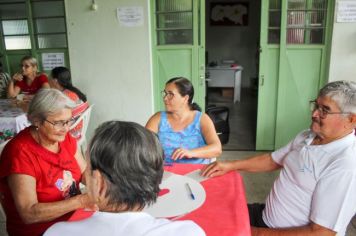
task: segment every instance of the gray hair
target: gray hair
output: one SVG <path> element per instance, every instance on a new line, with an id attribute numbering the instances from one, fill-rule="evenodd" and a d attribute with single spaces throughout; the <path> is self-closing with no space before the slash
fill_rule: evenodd
<path id="1" fill-rule="evenodd" d="M 334 81 L 336 82 L 331 82 L 325 85 L 319 92 L 319 97 L 328 97 L 335 101 L 339 108 L 340 108 L 341 112 L 350 113 L 356 114 L 356 83 L 351 81 Z"/>
<path id="2" fill-rule="evenodd" d="M 56 89 L 40 89 L 36 94 L 29 104 L 28 117 L 29 121 L 34 124 L 34 121 L 42 121 L 48 117 L 46 116 L 56 113 L 65 108 L 69 109 L 73 109 L 76 105 L 76 104 L 60 91 Z"/>
<path id="3" fill-rule="evenodd" d="M 108 187 L 106 194 L 110 205 L 117 207 L 122 210 L 131 210 L 137 207 L 140 209 L 155 202 L 160 191 L 159 186 L 162 179 L 163 171 L 163 150 L 156 135 L 135 122 L 109 121 L 104 123 L 97 128 L 89 146 L 89 154 L 91 171 L 97 170 L 103 175 Z"/>

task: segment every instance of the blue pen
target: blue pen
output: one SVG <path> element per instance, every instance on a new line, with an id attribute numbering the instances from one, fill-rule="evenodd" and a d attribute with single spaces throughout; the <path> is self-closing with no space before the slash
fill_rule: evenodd
<path id="1" fill-rule="evenodd" d="M 195 197 L 191 189 L 189 184 L 187 183 L 186 182 L 186 186 L 189 194 L 194 201 L 195 199 Z"/>

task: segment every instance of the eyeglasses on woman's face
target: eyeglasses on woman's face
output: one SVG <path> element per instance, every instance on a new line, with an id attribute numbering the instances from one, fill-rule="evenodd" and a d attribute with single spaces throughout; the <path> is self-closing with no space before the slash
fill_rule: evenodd
<path id="1" fill-rule="evenodd" d="M 45 121 L 52 125 L 55 130 L 61 130 L 67 127 L 71 127 L 74 124 L 75 120 L 76 119 L 72 118 L 66 121 L 50 121 L 46 119 L 43 121 Z"/>
<path id="2" fill-rule="evenodd" d="M 163 91 L 161 91 L 162 98 L 165 99 L 167 96 L 168 101 L 169 100 L 173 99 L 175 94 L 174 93 L 169 91 L 170 92 L 166 92 L 164 89 Z"/>
<path id="3" fill-rule="evenodd" d="M 330 111 L 330 108 L 322 105 L 319 105 L 316 100 L 314 100 L 309 102 L 310 104 L 310 109 L 313 113 L 316 110 L 318 110 L 319 115 L 321 119 L 325 119 L 328 115 L 341 114 L 352 114 L 348 112 L 334 112 Z"/>

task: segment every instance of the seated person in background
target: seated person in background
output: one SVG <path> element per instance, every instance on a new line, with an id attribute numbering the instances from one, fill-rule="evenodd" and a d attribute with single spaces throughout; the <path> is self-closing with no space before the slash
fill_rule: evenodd
<path id="1" fill-rule="evenodd" d="M 71 73 L 67 68 L 63 67 L 57 67 L 52 69 L 51 74 L 52 79 L 50 81 L 51 88 L 55 88 L 61 91 L 68 97 L 76 103 L 76 107 L 72 111 L 73 118 L 77 119 L 89 106 L 86 96 L 77 88 L 72 85 Z M 83 126 L 83 122 L 80 122 L 77 126 L 70 130 L 70 134 L 77 139 L 79 139 L 81 134 L 81 130 Z"/>
<path id="2" fill-rule="evenodd" d="M 170 221 L 166 219 L 157 219 L 141 211 L 145 206 L 154 203 L 160 190 L 159 185 L 162 179 L 163 171 L 163 152 L 158 140 L 154 134 L 138 124 L 131 122 L 109 121 L 98 127 L 88 149 L 87 162 L 88 166 L 85 172 L 87 191 L 91 199 L 97 206 L 98 210 L 91 217 L 81 221 L 57 223 L 47 230 L 45 236 L 66 235 L 89 235 L 141 236 L 145 235 L 150 236 L 162 235 L 169 236 L 177 235 L 194 236 L 206 235 L 202 229 L 191 221 Z"/>
<path id="3" fill-rule="evenodd" d="M 194 89 L 191 83 L 188 79 L 181 77 L 177 77 L 169 80 L 166 84 L 165 89 L 162 93 L 166 111 L 155 113 L 146 124 L 146 128 L 158 134 L 159 139 L 163 147 L 165 160 L 166 162 L 195 163 L 209 163 L 211 158 L 217 157 L 222 153 L 221 144 L 212 121 L 208 115 L 200 111 L 200 107 L 195 103 L 193 103 Z"/>
<path id="4" fill-rule="evenodd" d="M 319 236 L 326 235 L 344 235 L 348 224 L 356 212 L 356 139 L 354 135 L 354 129 L 356 125 L 356 83 L 347 81 L 336 81 L 328 84 L 321 89 L 317 99 L 311 102 L 312 108 L 312 121 L 310 129 L 302 132 L 286 146 L 270 154 L 264 154 L 245 160 L 240 160 L 229 162 L 215 162 L 205 167 L 202 171 L 202 175 L 211 177 L 221 175 L 234 170 L 257 172 L 262 172 L 280 169 L 280 174 L 274 184 L 273 188 L 268 197 L 265 204 L 252 204 L 248 206 L 252 228 L 252 235 L 315 235 Z"/>
<path id="5" fill-rule="evenodd" d="M 38 73 L 38 68 L 37 61 L 34 57 L 30 56 L 24 56 L 21 61 L 22 71 L 17 73 L 13 75 L 12 79 L 9 84 L 7 92 L 7 98 L 14 98 L 21 92 L 27 95 L 33 95 L 42 88 L 49 88 L 48 79 L 46 75 L 42 73 L 42 74 Z"/>
<path id="6" fill-rule="evenodd" d="M 7 217 L 7 228 L 9 235 L 28 236 L 42 235 L 46 229 L 56 222 L 66 220 L 70 217 L 73 211 L 79 208 L 89 207 L 89 196 L 79 194 L 78 185 L 86 166 L 84 159 L 77 147 L 76 140 L 67 133 L 72 122 L 71 109 L 76 105 L 57 89 L 41 89 L 34 97 L 29 105 L 28 117 L 33 125 L 23 130 L 6 145 L 1 155 L 0 162 L 0 186 L 1 202 Z"/>
<path id="7" fill-rule="evenodd" d="M 1 61 L 0 64 L 0 99 L 4 99 L 7 98 L 7 91 L 8 85 L 11 79 L 9 75 L 3 71 L 3 66 Z"/>

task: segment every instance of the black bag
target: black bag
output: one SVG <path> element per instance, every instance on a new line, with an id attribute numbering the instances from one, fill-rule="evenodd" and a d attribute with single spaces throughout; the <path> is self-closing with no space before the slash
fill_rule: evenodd
<path id="1" fill-rule="evenodd" d="M 206 111 L 207 115 L 211 118 L 214 124 L 216 131 L 221 142 L 221 144 L 225 144 L 228 143 L 229 139 L 230 128 L 229 125 L 229 108 L 224 106 L 209 106 L 211 107 L 207 107 Z"/>

